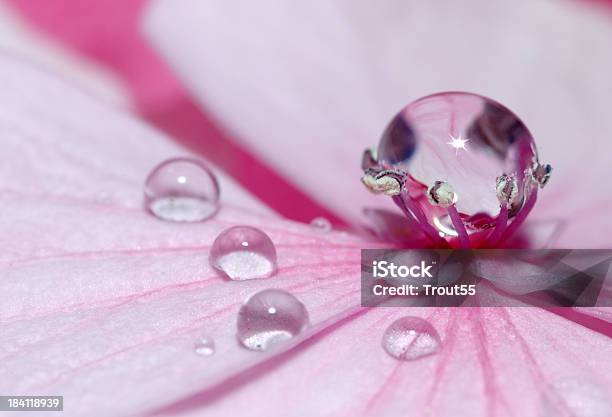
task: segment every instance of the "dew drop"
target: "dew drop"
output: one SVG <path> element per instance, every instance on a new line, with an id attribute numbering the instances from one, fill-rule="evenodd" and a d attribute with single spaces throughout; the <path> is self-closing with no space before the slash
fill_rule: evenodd
<path id="1" fill-rule="evenodd" d="M 153 169 L 146 180 L 144 190 L 144 203 L 147 210 L 160 219 L 176 222 L 196 222 L 205 220 L 213 216 L 217 212 L 219 201 L 219 188 L 217 180 L 213 174 L 202 161 L 189 158 L 174 158 L 163 162 Z"/>
<path id="2" fill-rule="evenodd" d="M 551 167 L 539 166 L 535 141 L 525 124 L 510 110 L 496 101 L 474 94 L 459 92 L 447 92 L 432 95 L 419 99 L 402 109 L 391 122 L 381 137 L 377 151 L 377 158 L 374 170 L 382 168 L 407 173 L 405 186 L 411 215 L 416 215 L 418 223 L 426 227 L 438 227 L 434 220 L 445 214 L 444 208 L 454 205 L 470 234 L 481 232 L 494 226 L 501 210 L 496 189 L 496 178 L 503 173 L 517 180 L 516 193 L 511 187 L 504 190 L 504 195 L 508 190 L 513 204 L 508 214 L 509 219 L 517 218 L 518 214 L 529 207 L 522 204 L 529 194 L 536 191 L 526 187 L 527 171 L 542 187 L 550 176 Z M 456 235 L 441 228 L 437 229 L 451 239 Z"/>
<path id="3" fill-rule="evenodd" d="M 435 353 L 439 350 L 441 343 L 440 337 L 434 327 L 427 321 L 417 317 L 410 316 L 401 318 L 393 322 L 386 330 L 383 335 L 382 342 L 382 346 L 389 355 L 397 359 L 406 361 L 415 360 Z"/>
<path id="4" fill-rule="evenodd" d="M 197 340 L 194 345 L 194 350 L 197 355 L 204 356 L 212 356 L 215 352 L 215 344 L 214 339 L 209 337 L 205 336 Z"/>
<path id="5" fill-rule="evenodd" d="M 257 293 L 250 297 L 241 307 L 238 315 L 237 326 L 237 337 L 240 344 L 249 350 L 267 350 L 274 346 L 299 334 L 309 325 L 309 317 L 305 306 L 294 296 L 286 291 L 275 289 L 268 289 Z"/>
<path id="6" fill-rule="evenodd" d="M 270 277 L 276 272 L 276 264 L 277 258 L 275 246 L 271 240 L 262 230 L 249 226 L 234 226 L 222 232 L 215 240 L 210 251 L 209 259 L 212 266 L 229 279 L 234 280 L 245 280 Z"/>
<path id="7" fill-rule="evenodd" d="M 327 219 L 323 217 L 315 217 L 310 223 L 311 228 L 324 233 L 331 232 L 332 228 L 331 222 Z"/>

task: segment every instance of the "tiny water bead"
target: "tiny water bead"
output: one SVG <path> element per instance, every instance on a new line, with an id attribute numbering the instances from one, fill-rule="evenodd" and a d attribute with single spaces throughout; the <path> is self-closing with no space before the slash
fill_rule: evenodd
<path id="1" fill-rule="evenodd" d="M 253 295 L 243 304 L 239 311 L 237 323 L 237 338 L 240 344 L 249 350 L 267 350 L 274 346 L 299 334 L 309 326 L 309 315 L 304 305 L 293 295 L 283 290 L 275 289 L 267 289 Z"/>
<path id="2" fill-rule="evenodd" d="M 215 352 L 215 340 L 207 336 L 203 336 L 197 340 L 194 345 L 194 350 L 197 355 L 204 356 L 212 356 Z"/>
<path id="3" fill-rule="evenodd" d="M 534 139 L 522 121 L 506 107 L 488 98 L 470 93 L 450 92 L 435 94 L 419 99 L 402 109 L 392 120 L 384 132 L 376 150 L 366 150 L 362 162 L 363 173 L 362 182 L 371 192 L 389 194 L 402 210 L 435 244 L 444 246 L 445 242 L 455 242 L 468 247 L 482 245 L 487 235 L 472 236 L 496 227 L 495 240 L 502 240 L 519 227 L 535 202 L 538 188 L 542 188 L 549 180 L 552 170 L 550 166 L 539 162 Z"/>
<path id="4" fill-rule="evenodd" d="M 323 233 L 326 233 L 332 230 L 332 226 L 331 222 L 327 219 L 323 217 L 315 217 L 310 223 L 311 228 Z"/>
<path id="5" fill-rule="evenodd" d="M 168 221 L 179 222 L 196 222 L 206 220 L 215 214 L 219 205 L 219 185 L 214 175 L 202 161 L 189 158 L 174 158 L 163 162 L 153 169 L 146 180 L 144 190 L 144 200 L 145 208 L 158 218 Z"/>
<path id="6" fill-rule="evenodd" d="M 277 258 L 276 249 L 273 242 L 263 231 L 251 226 L 235 226 L 223 231 L 215 240 L 210 251 L 209 258 L 211 265 L 224 276 L 232 280 L 245 280 L 270 277 L 276 272 Z"/>
<path id="7" fill-rule="evenodd" d="M 434 327 L 427 321 L 418 317 L 408 316 L 396 320 L 385 331 L 382 338 L 382 346 L 389 355 L 399 360 L 409 361 L 418 359 L 435 353 L 440 349 L 441 343 L 440 337 Z"/>

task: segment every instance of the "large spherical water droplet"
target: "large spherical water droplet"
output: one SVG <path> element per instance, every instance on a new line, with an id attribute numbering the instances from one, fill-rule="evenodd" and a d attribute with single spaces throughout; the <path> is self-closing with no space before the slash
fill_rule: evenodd
<path id="1" fill-rule="evenodd" d="M 417 317 L 404 317 L 397 320 L 390 325 L 383 334 L 382 345 L 385 351 L 391 356 L 397 359 L 406 361 L 413 360 L 436 353 L 440 349 L 441 341 L 439 335 L 433 326 L 427 321 Z"/>
<path id="2" fill-rule="evenodd" d="M 298 335 L 309 325 L 309 317 L 305 306 L 295 297 L 286 291 L 275 289 L 268 289 L 251 296 L 240 309 L 237 322 L 237 339 L 245 347 L 252 350 L 266 350 L 279 343 Z"/>
<path id="3" fill-rule="evenodd" d="M 175 158 L 163 162 L 153 169 L 146 180 L 144 190 L 144 203 L 146 208 L 157 217 L 164 220 L 178 222 L 194 222 L 206 220 L 214 215 L 218 208 L 219 200 L 219 186 L 215 177 L 202 161 L 188 158 Z"/>
<path id="4" fill-rule="evenodd" d="M 475 94 L 453 92 L 436 94 L 419 99 L 406 107 L 392 120 L 381 138 L 377 152 L 378 162 L 387 169 L 396 169 L 408 173 L 406 184 L 410 197 L 425 214 L 428 222 L 433 225 L 444 235 L 457 235 L 443 205 L 432 204 L 428 193 L 435 184 L 449 184 L 455 194 L 455 205 L 469 232 L 476 232 L 493 226 L 500 211 L 496 190 L 496 179 L 504 174 L 517 180 L 517 194 L 510 205 L 509 218 L 515 217 L 524 205 L 526 184 L 532 179 L 537 166 L 537 155 L 533 137 L 520 119 L 504 106 L 492 100 Z M 537 192 L 535 188 L 529 192 Z"/>
<path id="5" fill-rule="evenodd" d="M 212 356 L 215 352 L 215 340 L 207 336 L 203 336 L 197 340 L 194 345 L 194 349 L 195 353 L 201 356 Z"/>
<path id="6" fill-rule="evenodd" d="M 215 240 L 210 251 L 210 264 L 228 278 L 234 280 L 244 280 L 269 277 L 275 273 L 277 258 L 275 246 L 271 240 L 262 230 L 249 226 L 234 226 L 222 232 Z"/>

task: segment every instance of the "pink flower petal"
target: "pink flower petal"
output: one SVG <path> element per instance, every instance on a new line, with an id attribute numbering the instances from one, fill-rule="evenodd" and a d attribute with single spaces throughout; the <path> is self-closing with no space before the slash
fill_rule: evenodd
<path id="1" fill-rule="evenodd" d="M 3 151 L 0 155 L 0 186 L 4 193 L 62 199 L 72 199 L 98 205 L 113 204 L 129 209 L 140 208 L 142 201 L 142 185 L 147 174 L 156 164 L 170 157 L 189 155 L 188 151 L 173 143 L 165 136 L 125 115 L 97 102 L 82 92 L 70 87 L 66 83 L 30 67 L 17 59 L 4 57 L 0 66 L 0 76 L 5 87 L 1 102 L 3 127 Z M 217 173 L 222 188 L 224 205 L 248 207 L 251 211 L 270 215 L 271 211 L 222 173 Z M 114 118 L 115 123 L 104 123 L 101 114 Z M 28 217 L 25 213 L 17 212 L 13 215 Z"/>
<path id="2" fill-rule="evenodd" d="M 112 73 L 108 69 L 84 59 L 74 53 L 64 46 L 52 41 L 31 28 L 24 22 L 19 17 L 11 8 L 6 1 L 0 4 L 0 47 L 4 54 L 10 53 L 28 59 L 52 69 L 60 73 L 99 97 L 118 106 L 126 108 L 131 107 L 131 99 L 126 93 L 124 86 L 118 79 L 117 75 Z"/>
<path id="3" fill-rule="evenodd" d="M 79 61 L 94 61 L 112 71 L 122 80 L 131 95 L 136 108 L 141 116 L 170 135 L 178 142 L 195 152 L 204 155 L 235 179 L 239 183 L 279 213 L 291 219 L 307 222 L 318 216 L 324 216 L 338 225 L 344 225 L 342 221 L 298 189 L 292 181 L 280 175 L 236 144 L 226 131 L 222 131 L 206 113 L 195 106 L 189 92 L 184 89 L 166 64 L 154 51 L 139 32 L 139 20 L 148 0 L 123 0 L 120 7 L 111 2 L 97 2 L 95 7 L 78 0 L 58 0 L 51 3 L 33 3 L 16 0 L 8 2 L 34 30 L 43 32 L 56 41 L 78 52 L 84 58 Z M 34 46 L 45 49 L 45 45 L 38 39 Z M 64 75 L 72 76 L 75 71 L 63 71 Z M 110 88 L 105 85 L 105 92 Z M 20 54 L 25 53 L 21 47 Z"/>
<path id="4" fill-rule="evenodd" d="M 0 79 L 5 87 L 0 102 L 0 129 L 5 147 L 0 155 L 0 244 L 0 290 L 4 301 L 0 308 L 0 392 L 65 395 L 66 410 L 72 415 L 135 415 L 150 410 L 230 415 L 247 411 L 251 414 L 273 414 L 281 408 L 300 414 L 422 414 L 462 416 L 569 414 L 586 403 L 593 415 L 609 415 L 612 380 L 606 359 L 610 354 L 609 338 L 537 309 L 392 310 L 388 309 L 356 310 L 359 291 L 359 248 L 371 244 L 344 233 L 321 234 L 305 226 L 277 219 L 246 193 L 224 181 L 224 208 L 212 221 L 190 226 L 160 222 L 140 209 L 142 179 L 157 161 L 184 151 L 153 130 L 94 101 L 60 81 L 11 59 L 0 61 Z M 237 347 L 234 325 L 239 304 L 252 292 L 271 287 L 288 289 L 305 303 L 311 314 L 312 329 L 276 351 L 260 354 Z M 268 232 L 277 245 L 280 263 L 278 275 L 268 280 L 225 282 L 213 272 L 207 261 L 207 249 L 218 232 L 237 223 L 252 224 Z M 380 348 L 380 335 L 389 321 L 403 314 L 428 315 L 443 337 L 443 350 L 437 355 L 412 363 L 397 363 Z M 193 342 L 202 335 L 215 337 L 217 352 L 207 359 L 193 354 Z M 283 394 L 280 399 L 270 400 L 277 391 Z"/>
<path id="5" fill-rule="evenodd" d="M 587 308 L 581 307 L 583 308 L 576 308 L 576 310 L 590 316 L 592 316 L 608 322 L 608 323 L 612 323 L 612 308 L 608 308 L 604 307 L 597 308 L 591 307 Z"/>
<path id="6" fill-rule="evenodd" d="M 254 292 L 267 288 L 285 288 L 307 305 L 314 330 L 357 305 L 359 288 L 359 248 L 366 244 L 346 233 L 320 233 L 305 225 L 280 220 L 246 193 L 222 177 L 223 208 L 213 220 L 188 225 L 162 222 L 141 209 L 142 184 L 147 173 L 160 159 L 186 152 L 163 136 L 132 119 L 98 103 L 66 83 L 12 59 L 1 58 L 0 79 L 5 88 L 0 102 L 0 130 L 4 139 L 0 162 L 0 243 L 3 249 L 0 255 L 1 292 L 4 300 L 0 307 L 0 392 L 25 394 L 52 393 L 65 396 L 66 410 L 75 415 L 127 415 L 167 404 L 279 353 L 262 354 L 241 349 L 236 342 L 235 323 L 239 304 Z M 276 244 L 279 257 L 279 273 L 272 279 L 228 283 L 215 273 L 207 260 L 210 244 L 221 230 L 236 224 L 251 224 L 267 232 Z M 197 356 L 192 349 L 195 340 L 205 334 L 215 338 L 218 352 L 211 359 Z"/>
<path id="7" fill-rule="evenodd" d="M 531 308 L 454 309 L 399 309 L 381 308 L 372 310 L 338 326 L 333 333 L 315 341 L 269 373 L 254 373 L 229 395 L 218 395 L 214 388 L 164 409 L 168 414 L 186 416 L 206 414 L 215 415 L 236 415 L 247 408 L 252 416 L 279 415 L 281 410 L 289 410 L 296 415 L 453 416 L 606 416 L 611 410 L 612 381 L 606 359 L 612 352 L 608 337 L 585 330 L 579 326 L 545 311 Z M 400 362 L 388 356 L 379 344 L 387 323 L 408 314 L 428 318 L 441 334 L 443 349 L 436 355 L 413 362 Z M 559 388 L 569 384 L 582 384 L 587 390 L 565 392 Z M 580 412 L 578 401 L 590 408 L 591 414 Z"/>
<path id="8" fill-rule="evenodd" d="M 442 90 L 468 90 L 494 97 L 521 116 L 534 133 L 543 160 L 555 166 L 554 176 L 535 209 L 544 216 L 568 217 L 588 204 L 612 200 L 612 184 L 600 180 L 608 174 L 608 160 L 601 155 L 609 153 L 612 122 L 606 110 L 612 107 L 611 83 L 612 63 L 608 40 L 612 37 L 612 25 L 609 18 L 578 2 L 491 2 L 480 0 L 467 4 L 456 2 L 441 8 L 430 2 L 391 1 L 382 7 L 377 3 L 345 1 L 322 5 L 309 2 L 293 3 L 271 0 L 260 2 L 227 1 L 215 3 L 193 0 L 171 1 L 155 0 L 145 25 L 148 35 L 206 107 L 248 147 L 329 207 L 355 221 L 364 206 L 384 205 L 382 199 L 375 203 L 356 180 L 360 174 L 358 164 L 363 147 L 375 145 L 386 123 L 401 106 L 423 95 Z"/>

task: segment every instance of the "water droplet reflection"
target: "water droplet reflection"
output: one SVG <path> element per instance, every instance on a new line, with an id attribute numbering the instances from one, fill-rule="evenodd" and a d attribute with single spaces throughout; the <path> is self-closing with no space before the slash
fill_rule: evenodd
<path id="1" fill-rule="evenodd" d="M 333 229 L 332 228 L 331 222 L 327 219 L 323 217 L 315 217 L 310 223 L 311 228 L 312 228 L 320 232 L 325 233 L 329 232 Z"/>
<path id="2" fill-rule="evenodd" d="M 210 251 L 209 257 L 211 265 L 226 277 L 232 280 L 245 280 L 270 277 L 276 272 L 276 266 L 277 258 L 275 246 L 271 240 L 262 230 L 249 226 L 234 226 L 222 232 L 215 240 Z"/>
<path id="3" fill-rule="evenodd" d="M 309 326 L 309 315 L 304 305 L 294 296 L 286 291 L 275 289 L 268 289 L 255 294 L 244 303 L 239 312 L 237 322 L 237 338 L 241 345 L 250 350 L 267 350 L 276 345 L 297 335 Z"/>
<path id="4" fill-rule="evenodd" d="M 201 356 L 212 356 L 215 352 L 215 344 L 214 339 L 209 337 L 205 336 L 197 340 L 194 345 L 194 349 L 195 353 Z"/>
<path id="5" fill-rule="evenodd" d="M 434 327 L 426 320 L 417 317 L 407 316 L 399 319 L 393 322 L 386 330 L 383 335 L 382 342 L 382 346 L 389 355 L 397 359 L 406 361 L 415 360 L 435 353 L 440 349 L 441 343 L 440 337 Z"/>
<path id="6" fill-rule="evenodd" d="M 144 207 L 157 217 L 163 220 L 177 222 L 196 222 L 205 220 L 213 216 L 218 209 L 219 197 L 220 193 L 218 183 L 214 175 L 202 161 L 188 158 L 174 158 L 163 162 L 153 169 L 146 180 L 144 188 Z"/>

